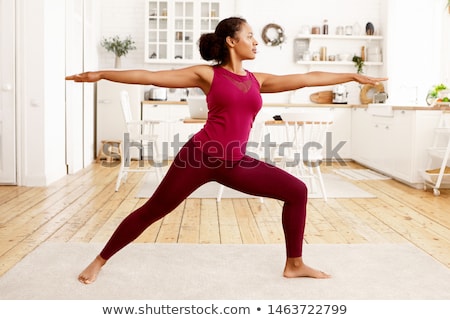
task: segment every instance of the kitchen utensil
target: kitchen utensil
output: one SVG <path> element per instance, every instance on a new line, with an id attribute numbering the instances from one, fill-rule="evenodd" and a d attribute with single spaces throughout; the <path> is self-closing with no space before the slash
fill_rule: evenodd
<path id="1" fill-rule="evenodd" d="M 320 91 L 310 95 L 310 100 L 315 103 L 322 104 L 331 104 L 333 99 L 333 92 L 331 91 Z"/>
<path id="2" fill-rule="evenodd" d="M 151 88 L 149 91 L 149 100 L 163 101 L 167 100 L 167 88 L 166 88 L 154 87 L 156 88 Z"/>
<path id="3" fill-rule="evenodd" d="M 376 104 L 384 104 L 388 98 L 388 94 L 385 92 L 378 92 L 373 95 L 373 103 Z"/>
<path id="4" fill-rule="evenodd" d="M 337 85 L 333 88 L 332 95 L 332 103 L 335 104 L 347 104 L 347 101 L 348 93 L 346 88 L 345 85 L 339 84 L 341 85 Z"/>
<path id="5" fill-rule="evenodd" d="M 376 84 L 378 85 L 366 84 L 364 85 L 361 90 L 360 95 L 360 100 L 362 104 L 368 104 L 372 102 L 373 102 L 373 96 L 375 93 L 379 93 L 384 92 L 384 85 L 381 83 Z M 369 95 L 372 94 L 372 96 Z"/>

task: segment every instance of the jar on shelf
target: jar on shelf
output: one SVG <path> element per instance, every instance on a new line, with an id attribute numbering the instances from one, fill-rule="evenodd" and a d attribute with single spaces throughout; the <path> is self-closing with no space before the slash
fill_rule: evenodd
<path id="1" fill-rule="evenodd" d="M 315 61 L 320 61 L 320 52 L 313 52 L 312 56 L 312 60 Z"/>
<path id="2" fill-rule="evenodd" d="M 311 61 L 312 58 L 311 55 L 310 51 L 305 51 L 302 56 L 303 61 Z"/>
<path id="3" fill-rule="evenodd" d="M 329 20 L 325 19 L 323 25 L 323 34 L 326 35 L 328 34 L 328 21 Z"/>
<path id="4" fill-rule="evenodd" d="M 345 28 L 345 35 L 352 35 L 353 33 L 353 27 L 349 25 L 348 24 Z"/>
<path id="5" fill-rule="evenodd" d="M 320 50 L 320 61 L 327 61 L 327 47 L 321 47 Z"/>

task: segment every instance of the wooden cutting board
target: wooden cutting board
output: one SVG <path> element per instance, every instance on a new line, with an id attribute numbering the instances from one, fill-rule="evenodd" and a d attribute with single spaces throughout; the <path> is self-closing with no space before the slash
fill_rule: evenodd
<path id="1" fill-rule="evenodd" d="M 315 103 L 322 104 L 331 104 L 333 100 L 333 91 L 319 91 L 321 92 L 317 92 L 310 95 L 310 100 Z"/>

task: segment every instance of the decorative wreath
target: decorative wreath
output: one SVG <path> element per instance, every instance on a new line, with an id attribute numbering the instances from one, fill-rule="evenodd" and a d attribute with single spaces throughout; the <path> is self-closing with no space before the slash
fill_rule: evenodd
<path id="1" fill-rule="evenodd" d="M 282 27 L 280 25 L 271 23 L 273 24 L 268 24 L 263 28 L 262 33 L 262 39 L 266 45 L 271 46 L 277 46 L 281 45 L 284 41 L 285 40 L 284 31 Z"/>
<path id="2" fill-rule="evenodd" d="M 360 94 L 360 99 L 362 104 L 368 104 L 372 102 L 373 100 L 373 94 L 385 92 L 383 83 L 379 83 L 375 85 L 369 84 L 365 84 L 362 88 Z M 368 92 L 372 92 L 372 96 L 370 97 L 367 96 Z"/>

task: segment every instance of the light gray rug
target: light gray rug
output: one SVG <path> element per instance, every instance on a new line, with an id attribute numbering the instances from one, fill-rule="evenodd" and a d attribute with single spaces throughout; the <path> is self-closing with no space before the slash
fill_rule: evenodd
<path id="1" fill-rule="evenodd" d="M 329 198 L 376 198 L 373 194 L 367 192 L 341 177 L 336 174 L 323 174 L 324 183 L 328 199 Z M 191 194 L 188 198 L 216 198 L 219 190 L 220 184 L 213 181 L 202 186 Z M 154 192 L 158 184 L 155 174 L 147 174 L 136 196 L 138 198 L 149 198 Z M 225 187 L 222 198 L 255 198 L 255 196 L 250 195 Z M 323 198 L 322 193 L 318 184 L 315 188 L 309 185 L 308 186 L 310 192 L 309 194 L 309 198 Z"/>
<path id="2" fill-rule="evenodd" d="M 333 171 L 338 174 L 351 180 L 361 181 L 364 180 L 387 180 L 391 179 L 391 178 L 382 174 L 369 169 L 337 169 Z"/>
<path id="3" fill-rule="evenodd" d="M 0 279 L 0 299 L 29 299 L 105 300 L 158 299 L 167 300 L 190 299 L 223 300 L 241 299 L 245 300 L 336 299 L 450 299 L 450 270 L 410 244 L 305 245 L 304 258 L 306 262 L 332 274 L 333 278 L 325 280 L 308 279 L 304 278 L 288 279 L 281 277 L 285 258 L 284 245 L 222 245 L 200 244 L 131 244 L 111 259 L 94 284 L 88 285 L 80 284 L 76 279 L 79 272 L 98 252 L 102 245 L 81 243 L 47 243 L 36 249 Z"/>

